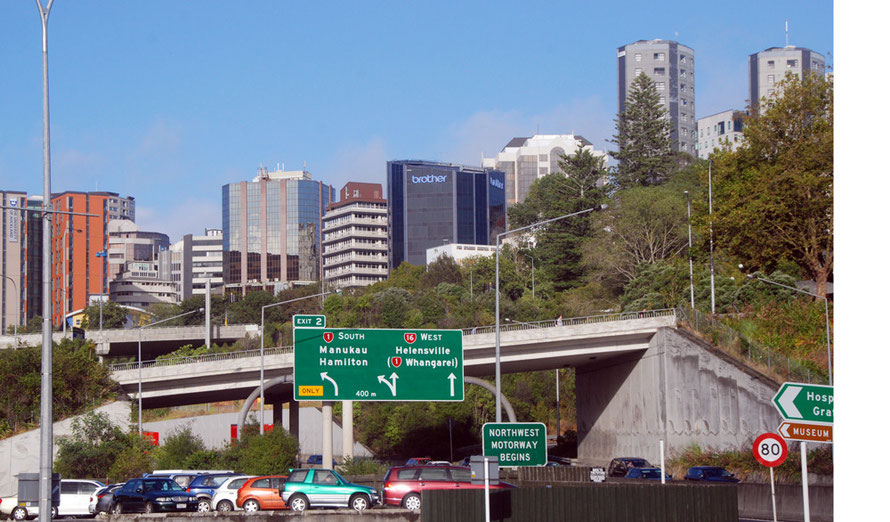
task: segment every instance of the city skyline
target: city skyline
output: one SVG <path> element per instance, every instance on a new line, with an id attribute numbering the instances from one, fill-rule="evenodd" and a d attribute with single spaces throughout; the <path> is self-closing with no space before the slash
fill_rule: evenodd
<path id="1" fill-rule="evenodd" d="M 494 157 L 512 138 L 537 134 L 574 134 L 586 137 L 597 149 L 610 150 L 617 107 L 616 48 L 643 39 L 671 39 L 694 49 L 696 58 L 696 114 L 705 115 L 745 106 L 748 89 L 748 55 L 785 43 L 785 19 L 789 19 L 790 43 L 819 52 L 833 65 L 833 5 L 826 1 L 802 10 L 793 1 L 721 6 L 692 2 L 682 6 L 558 4 L 544 13 L 534 3 L 431 6 L 397 2 L 374 5 L 357 3 L 340 13 L 335 7 L 274 2 L 265 9 L 218 1 L 210 11 L 199 3 L 155 2 L 145 5 L 55 2 L 49 24 L 49 48 L 53 191 L 111 191 L 136 198 L 139 229 L 167 233 L 173 241 L 221 225 L 221 186 L 251 179 L 260 165 L 309 170 L 315 179 L 339 189 L 348 181 L 384 183 L 387 160 L 416 159 L 479 165 L 482 156 Z M 19 2 L 6 5 L 0 23 L 0 63 L 7 69 L 0 90 L 6 116 L 0 123 L 0 188 L 42 194 L 40 24 L 34 4 Z M 649 13 L 644 19 L 625 16 L 632 11 Z M 750 11 L 776 13 L 751 19 Z"/>

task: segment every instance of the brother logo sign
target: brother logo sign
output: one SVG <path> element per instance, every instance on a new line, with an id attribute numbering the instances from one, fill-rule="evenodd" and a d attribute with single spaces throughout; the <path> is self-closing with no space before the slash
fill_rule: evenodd
<path id="1" fill-rule="evenodd" d="M 494 178 L 490 178 L 490 184 L 495 187 L 502 190 L 504 189 L 504 184 L 503 182 L 499 180 Z"/>
<path id="2" fill-rule="evenodd" d="M 434 183 L 442 183 L 447 181 L 447 175 L 435 176 L 437 175 L 416 176 L 412 175 L 411 178 L 413 184 Z"/>

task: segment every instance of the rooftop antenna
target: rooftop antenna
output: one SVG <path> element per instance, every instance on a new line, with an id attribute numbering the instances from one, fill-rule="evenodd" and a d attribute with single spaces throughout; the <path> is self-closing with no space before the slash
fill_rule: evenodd
<path id="1" fill-rule="evenodd" d="M 785 22 L 785 31 L 786 41 L 785 46 L 788 47 L 789 45 L 789 28 L 788 19 L 786 19 Z"/>

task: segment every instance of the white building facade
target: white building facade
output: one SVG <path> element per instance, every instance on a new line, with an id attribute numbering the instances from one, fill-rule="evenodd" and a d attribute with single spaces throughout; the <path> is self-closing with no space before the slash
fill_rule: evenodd
<path id="1" fill-rule="evenodd" d="M 349 182 L 340 192 L 340 201 L 329 205 L 322 219 L 322 259 L 324 283 L 326 288 L 350 288 L 367 286 L 386 279 L 388 274 L 387 203 L 383 196 L 383 189 L 381 184 Z"/>
<path id="2" fill-rule="evenodd" d="M 769 99 L 772 95 L 777 94 L 778 86 L 788 72 L 793 74 L 800 78 L 804 72 L 811 72 L 822 76 L 826 75 L 826 64 L 824 56 L 810 49 L 794 46 L 774 47 L 749 55 L 749 101 L 752 107 L 759 107 L 763 98 Z"/>
<path id="3" fill-rule="evenodd" d="M 742 130 L 745 115 L 743 111 L 733 110 L 728 110 L 697 120 L 696 141 L 696 151 L 699 158 L 706 159 L 718 148 L 725 150 L 736 150 L 745 142 Z"/>
<path id="4" fill-rule="evenodd" d="M 224 289 L 223 270 L 223 238 L 221 229 L 205 229 L 203 235 L 186 235 L 179 241 L 173 244 L 167 252 L 161 265 L 163 275 L 174 282 L 179 302 L 196 295 L 204 296 L 206 292 L 206 285 L 209 280 L 211 294 L 222 294 Z"/>

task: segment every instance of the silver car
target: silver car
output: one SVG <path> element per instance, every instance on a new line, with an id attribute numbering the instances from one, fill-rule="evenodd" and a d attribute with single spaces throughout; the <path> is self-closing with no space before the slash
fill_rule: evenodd
<path id="1" fill-rule="evenodd" d="M 238 491 L 245 483 L 248 479 L 256 477 L 255 475 L 249 476 L 241 475 L 237 475 L 228 478 L 216 489 L 211 499 L 210 506 L 211 510 L 225 512 L 237 510 L 241 510 L 236 503 Z"/>

